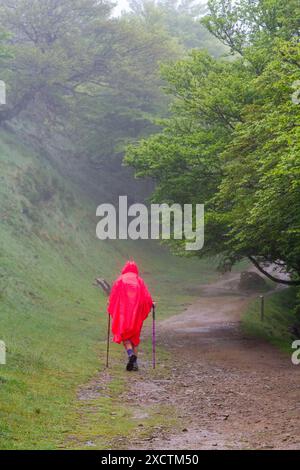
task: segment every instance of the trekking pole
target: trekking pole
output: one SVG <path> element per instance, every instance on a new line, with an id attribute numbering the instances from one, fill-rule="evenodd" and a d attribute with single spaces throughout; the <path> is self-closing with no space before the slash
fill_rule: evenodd
<path id="1" fill-rule="evenodd" d="M 107 347 L 106 364 L 106 368 L 110 367 L 109 366 L 109 356 L 110 338 L 110 330 L 111 316 L 108 312 L 108 319 L 107 336 Z"/>
<path id="2" fill-rule="evenodd" d="M 111 287 L 110 285 L 105 279 L 97 278 L 95 282 L 94 286 L 102 288 L 106 296 L 109 296 L 111 291 Z M 106 368 L 110 367 L 109 366 L 109 355 L 110 339 L 110 335 L 111 317 L 109 313 L 108 312 L 108 317 L 107 336 L 107 347 L 106 364 Z"/>
<path id="3" fill-rule="evenodd" d="M 153 369 L 155 369 L 156 365 L 156 334 L 155 315 L 155 304 L 153 304 L 152 309 L 152 361 Z"/>

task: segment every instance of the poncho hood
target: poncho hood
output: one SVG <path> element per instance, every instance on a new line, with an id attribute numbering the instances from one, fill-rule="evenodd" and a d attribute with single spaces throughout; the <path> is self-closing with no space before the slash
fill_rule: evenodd
<path id="1" fill-rule="evenodd" d="M 127 261 L 127 262 L 124 266 L 121 273 L 123 274 L 132 273 L 136 273 L 134 274 L 139 275 L 139 272 L 137 264 L 133 261 Z"/>

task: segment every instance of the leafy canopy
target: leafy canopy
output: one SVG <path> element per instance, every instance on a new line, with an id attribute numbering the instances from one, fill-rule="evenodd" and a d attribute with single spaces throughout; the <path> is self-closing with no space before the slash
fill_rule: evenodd
<path id="1" fill-rule="evenodd" d="M 300 4 L 294 1 L 284 2 L 277 0 L 242 0 L 235 2 L 228 0 L 211 0 L 209 4 L 210 12 L 203 22 L 213 34 L 231 48 L 234 58 L 213 58 L 209 54 L 199 51 L 192 52 L 188 58 L 163 68 L 163 75 L 167 83 L 167 91 L 173 98 L 170 118 L 162 122 L 162 131 L 128 148 L 126 162 L 134 167 L 138 176 L 149 176 L 155 179 L 156 187 L 153 200 L 183 203 L 194 202 L 206 204 L 206 233 L 205 248 L 198 255 L 206 253 L 223 254 L 223 259 L 232 264 L 245 256 L 251 259 L 264 273 L 267 263 L 276 263 L 279 269 L 286 269 L 295 276 L 291 283 L 299 283 L 300 267 L 300 194 L 299 190 L 300 142 L 299 136 L 300 106 L 292 101 L 293 85 L 300 77 L 300 51 L 299 36 Z"/>

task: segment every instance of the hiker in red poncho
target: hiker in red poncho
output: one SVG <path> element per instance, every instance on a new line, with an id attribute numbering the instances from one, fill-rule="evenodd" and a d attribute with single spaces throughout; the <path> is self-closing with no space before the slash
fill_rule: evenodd
<path id="1" fill-rule="evenodd" d="M 114 335 L 113 341 L 119 344 L 123 342 L 128 355 L 128 363 L 126 369 L 129 371 L 138 370 L 137 359 L 137 348 L 140 342 L 140 335 L 144 320 L 147 318 L 153 304 L 151 296 L 146 285 L 141 277 L 139 277 L 138 268 L 134 261 L 128 261 L 125 265 L 120 276 L 113 285 L 109 299 L 108 308 L 108 312 L 112 318 L 112 331 Z"/>

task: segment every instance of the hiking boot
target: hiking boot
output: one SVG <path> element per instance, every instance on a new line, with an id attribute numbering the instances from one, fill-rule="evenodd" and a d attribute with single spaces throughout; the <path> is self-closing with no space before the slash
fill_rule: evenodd
<path id="1" fill-rule="evenodd" d="M 139 370 L 137 362 L 138 361 L 134 362 L 133 367 L 132 371 L 133 370 L 134 371 L 138 371 Z"/>
<path id="2" fill-rule="evenodd" d="M 127 364 L 126 369 L 127 371 L 131 371 L 134 370 L 134 366 L 135 364 L 138 365 L 136 364 L 137 358 L 134 354 L 130 356 Z"/>

